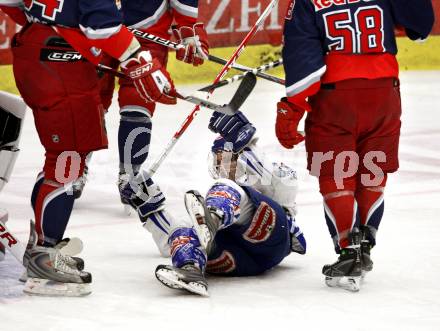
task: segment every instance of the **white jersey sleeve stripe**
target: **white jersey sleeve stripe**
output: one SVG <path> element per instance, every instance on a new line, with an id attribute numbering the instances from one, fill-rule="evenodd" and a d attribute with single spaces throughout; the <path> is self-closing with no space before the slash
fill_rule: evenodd
<path id="1" fill-rule="evenodd" d="M 80 28 L 82 31 L 87 37 L 88 38 L 92 40 L 101 39 L 106 39 L 116 34 L 121 30 L 122 26 L 123 25 L 120 25 L 113 27 L 101 29 L 94 29 L 89 27 L 85 27 L 81 25 L 80 24 Z"/>
<path id="2" fill-rule="evenodd" d="M 324 66 L 309 75 L 301 80 L 290 86 L 286 87 L 286 93 L 288 97 L 290 97 L 298 94 L 304 91 L 312 85 L 319 81 L 321 77 L 325 72 L 326 71 L 326 67 L 324 64 Z"/>
<path id="3" fill-rule="evenodd" d="M 156 24 L 165 13 L 167 12 L 168 8 L 167 3 L 169 2 L 166 0 L 164 0 L 160 6 L 153 15 L 137 23 L 130 26 L 131 28 L 142 29 L 146 29 Z"/>
<path id="4" fill-rule="evenodd" d="M 197 18 L 198 16 L 198 8 L 190 6 L 183 4 L 177 0 L 171 0 L 171 7 L 178 11 L 180 13 L 186 16 Z"/>
<path id="5" fill-rule="evenodd" d="M 15 7 L 24 7 L 24 4 L 23 0 L 0 0 L 0 6 Z"/>

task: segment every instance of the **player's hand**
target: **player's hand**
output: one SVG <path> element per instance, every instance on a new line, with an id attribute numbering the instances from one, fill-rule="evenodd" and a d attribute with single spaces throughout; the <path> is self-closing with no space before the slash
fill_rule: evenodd
<path id="1" fill-rule="evenodd" d="M 288 149 L 292 149 L 296 145 L 304 140 L 304 136 L 298 132 L 298 125 L 302 118 L 305 112 L 303 109 L 301 109 L 288 101 L 287 98 L 282 98 L 277 104 L 276 132 L 278 140 L 282 146 Z"/>
<path id="2" fill-rule="evenodd" d="M 146 102 L 157 102 L 165 104 L 176 104 L 175 89 L 174 84 L 169 74 L 157 59 L 153 59 L 149 51 L 141 51 L 133 57 L 121 63 L 122 72 L 132 79 L 138 93 Z"/>
<path id="3" fill-rule="evenodd" d="M 185 48 L 182 48 L 176 51 L 176 59 L 196 66 L 203 64 L 204 60 L 208 60 L 209 49 L 209 45 L 206 31 L 203 23 L 197 23 L 192 26 L 184 26 L 180 27 L 174 26 L 172 29 L 173 34 L 179 43 L 185 46 Z"/>
<path id="4" fill-rule="evenodd" d="M 232 143 L 232 149 L 234 152 L 238 152 L 248 145 L 254 136 L 256 131 L 256 128 L 249 121 L 244 114 L 240 111 L 233 115 L 228 115 L 215 111 L 211 117 L 208 128 L 215 133 L 221 134 L 225 141 Z"/>

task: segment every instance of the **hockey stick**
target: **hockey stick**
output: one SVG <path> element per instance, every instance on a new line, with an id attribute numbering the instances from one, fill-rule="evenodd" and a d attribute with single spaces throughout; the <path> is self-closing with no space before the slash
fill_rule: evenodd
<path id="1" fill-rule="evenodd" d="M 135 36 L 145 40 L 149 40 L 150 41 L 171 49 L 176 50 L 181 49 L 186 47 L 182 44 L 180 44 L 167 39 L 162 38 L 152 34 L 133 28 L 128 28 Z M 279 80 L 277 77 L 266 74 L 259 72 L 253 72 L 256 76 L 279 84 Z M 208 60 L 215 63 L 225 65 L 228 61 L 214 55 L 208 54 Z M 254 69 L 238 64 L 234 63 L 231 68 L 241 71 L 251 71 Z"/>
<path id="2" fill-rule="evenodd" d="M 23 264 L 24 257 L 26 248 L 22 242 L 21 242 L 11 233 L 2 220 L 0 220 L 0 243 L 4 245 L 21 264 Z M 28 248 L 32 247 L 36 241 L 35 230 L 35 225 L 32 220 L 30 223 L 30 234 L 28 244 Z"/>
<path id="3" fill-rule="evenodd" d="M 36 244 L 37 240 L 37 235 L 35 229 L 35 224 L 31 219 L 30 224 L 30 232 L 28 242 L 26 248 L 23 243 L 14 236 L 10 230 L 6 227 L 4 219 L 0 219 L 0 243 L 4 245 L 19 262 L 24 265 L 24 257 L 26 249 L 30 249 Z M 69 239 L 65 245 L 60 248 L 60 251 L 65 255 L 74 256 L 79 254 L 83 249 L 83 245 L 82 241 L 78 238 L 74 237 Z M 63 240 L 66 241 L 67 239 Z"/>
<path id="4" fill-rule="evenodd" d="M 283 60 L 279 58 L 279 60 L 272 62 L 266 64 L 246 72 L 244 74 L 236 75 L 232 77 L 218 82 L 218 83 L 207 86 L 199 90 L 202 91 L 208 91 L 222 87 L 243 79 L 246 75 L 246 74 L 250 72 L 256 75 L 256 74 L 270 69 L 275 68 L 283 64 Z M 279 83 L 284 85 L 285 80 L 279 79 Z"/>
<path id="5" fill-rule="evenodd" d="M 213 83 L 217 83 L 223 79 L 223 77 L 227 74 L 231 67 L 236 61 L 240 55 L 251 38 L 256 34 L 258 30 L 263 24 L 268 15 L 270 14 L 274 7 L 278 4 L 279 0 L 272 0 L 265 10 L 248 33 L 219 73 L 216 77 Z M 157 170 L 174 147 L 177 142 L 192 122 L 199 111 L 200 107 L 196 106 L 188 116 L 183 123 L 178 131 L 174 135 L 171 140 L 166 147 L 159 157 L 151 166 L 148 170 L 149 175 L 152 176 Z M 210 94 L 213 93 L 213 90 L 208 93 Z"/>
<path id="6" fill-rule="evenodd" d="M 231 103 L 224 105 L 219 105 L 208 100 L 209 95 L 209 91 L 199 90 L 199 95 L 185 95 L 180 93 L 176 91 L 174 95 L 177 98 L 199 106 L 200 106 L 229 115 L 233 115 L 241 105 L 241 103 L 238 107 L 234 106 L 237 102 L 236 100 L 240 100 L 243 104 L 253 89 L 255 85 L 250 88 L 252 84 L 251 80 L 256 78 L 252 73 L 252 76 L 248 76 L 247 81 L 245 84 L 240 85 L 233 97 Z M 114 75 L 118 77 L 128 79 L 128 78 L 125 74 L 105 65 L 99 64 L 97 66 L 98 69 L 103 71 Z M 231 104 L 233 100 L 235 102 Z"/>
<path id="7" fill-rule="evenodd" d="M 269 81 L 279 84 L 284 85 L 285 81 L 282 79 L 272 75 L 267 74 L 262 72 L 271 68 L 276 67 L 282 64 L 283 60 L 281 59 L 274 62 L 269 63 L 269 65 L 276 62 L 275 66 L 272 66 L 259 71 L 257 70 L 258 68 L 252 69 L 254 68 L 249 67 L 239 64 L 235 64 L 232 68 L 239 71 L 246 72 L 253 72 L 256 76 Z M 226 64 L 226 60 L 220 58 L 216 58 L 213 62 L 220 64 Z"/>

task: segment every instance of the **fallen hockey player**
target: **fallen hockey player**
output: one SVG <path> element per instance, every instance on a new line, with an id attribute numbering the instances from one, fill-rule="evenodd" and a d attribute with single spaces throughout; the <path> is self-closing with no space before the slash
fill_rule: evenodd
<path id="1" fill-rule="evenodd" d="M 251 276 L 260 274 L 276 266 L 292 252 L 306 254 L 306 241 L 295 221 L 296 175 L 295 171 L 283 164 L 273 163 L 270 170 L 260 161 L 255 152 L 255 140 L 253 136 L 256 130 L 240 111 L 237 115 L 231 116 L 214 113 L 210 126 L 211 130 L 224 135 L 228 141 L 221 137 L 215 140 L 211 150 L 212 160 L 210 172 L 215 181 L 208 191 L 205 199 L 196 191 L 188 191 L 185 195 L 185 205 L 192 221 L 194 228 L 178 228 L 171 232 L 168 242 L 171 249 L 172 265 L 159 265 L 156 270 L 156 277 L 163 284 L 174 289 L 182 289 L 202 295 L 208 295 L 205 273 L 228 276 Z M 248 134 L 245 145 L 238 138 L 244 131 Z"/>

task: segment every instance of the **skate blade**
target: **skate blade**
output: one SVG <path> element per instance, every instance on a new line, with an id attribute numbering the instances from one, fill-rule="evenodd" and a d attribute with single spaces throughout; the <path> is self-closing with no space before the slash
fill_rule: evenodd
<path id="1" fill-rule="evenodd" d="M 172 270 L 167 269 L 162 269 L 156 270 L 156 277 L 161 283 L 170 288 L 175 289 L 180 289 L 185 290 L 191 293 L 197 294 L 202 296 L 209 297 L 209 294 L 206 287 L 198 283 L 193 282 L 187 283 L 180 280 L 177 273 Z"/>
<path id="2" fill-rule="evenodd" d="M 334 287 L 341 288 L 348 291 L 353 292 L 357 292 L 360 290 L 361 284 L 361 277 L 328 277 L 328 275 L 325 279 L 326 285 L 330 287 Z"/>
<path id="3" fill-rule="evenodd" d="M 63 283 L 45 279 L 32 278 L 28 278 L 24 287 L 23 292 L 29 295 L 45 296 L 56 297 L 80 297 L 85 296 L 91 294 L 91 288 L 90 284 L 67 283 Z"/>

